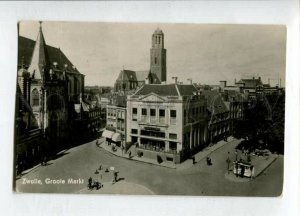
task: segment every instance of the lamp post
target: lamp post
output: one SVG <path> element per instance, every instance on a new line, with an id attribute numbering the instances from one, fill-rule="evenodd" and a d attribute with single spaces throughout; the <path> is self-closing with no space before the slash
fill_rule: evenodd
<path id="1" fill-rule="evenodd" d="M 230 152 L 228 152 L 228 156 L 226 161 L 227 163 L 227 169 L 229 175 L 230 172 L 230 162 L 231 164 L 230 156 Z"/>

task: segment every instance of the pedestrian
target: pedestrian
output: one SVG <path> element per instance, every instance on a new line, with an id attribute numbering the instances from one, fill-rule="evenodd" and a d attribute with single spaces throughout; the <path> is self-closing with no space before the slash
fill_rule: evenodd
<path id="1" fill-rule="evenodd" d="M 195 164 L 195 156 L 192 157 L 193 164 Z"/>
<path id="2" fill-rule="evenodd" d="M 89 177 L 88 182 L 88 188 L 91 188 L 92 184 L 92 179 L 93 178 Z"/>
<path id="3" fill-rule="evenodd" d="M 100 164 L 99 169 L 100 170 L 102 170 L 102 164 Z"/>
<path id="4" fill-rule="evenodd" d="M 226 161 L 227 163 L 227 165 L 228 175 L 230 171 L 230 165 L 231 161 L 229 157 L 228 157 Z"/>
<path id="5" fill-rule="evenodd" d="M 43 161 L 43 166 L 46 166 L 47 164 L 47 158 L 48 157 L 44 156 Z"/>
<path id="6" fill-rule="evenodd" d="M 241 168 L 241 174 L 240 174 L 243 179 L 244 176 L 245 168 L 246 167 L 242 165 Z"/>
<path id="7" fill-rule="evenodd" d="M 129 159 L 131 159 L 131 151 L 129 151 Z"/>
<path id="8" fill-rule="evenodd" d="M 114 173 L 114 181 L 117 182 L 118 181 L 118 177 L 117 179 L 118 175 L 118 172 L 116 170 Z"/>

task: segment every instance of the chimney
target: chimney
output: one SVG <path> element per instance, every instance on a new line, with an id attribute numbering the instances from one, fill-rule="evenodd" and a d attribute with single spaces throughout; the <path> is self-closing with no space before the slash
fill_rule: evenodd
<path id="1" fill-rule="evenodd" d="M 149 79 L 148 76 L 145 80 L 145 84 L 149 84 Z"/>
<path id="2" fill-rule="evenodd" d="M 190 83 L 192 86 L 193 83 L 191 78 L 187 79 L 189 81 L 189 85 Z"/>

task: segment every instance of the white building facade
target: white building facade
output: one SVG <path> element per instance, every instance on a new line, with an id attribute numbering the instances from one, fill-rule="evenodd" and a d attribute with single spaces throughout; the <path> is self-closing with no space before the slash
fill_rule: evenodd
<path id="1" fill-rule="evenodd" d="M 147 84 L 142 87 L 134 94 L 127 97 L 127 141 L 136 145 L 136 152 L 138 156 L 152 159 L 156 159 L 160 162 L 167 162 L 180 163 L 190 153 L 200 148 L 206 141 L 207 126 L 206 123 L 206 102 L 205 98 L 201 96 L 193 85 L 165 84 L 156 85 L 152 84 Z"/>

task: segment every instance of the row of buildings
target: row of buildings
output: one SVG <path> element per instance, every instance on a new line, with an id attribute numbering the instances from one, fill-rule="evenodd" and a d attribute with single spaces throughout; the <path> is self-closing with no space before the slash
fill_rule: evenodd
<path id="1" fill-rule="evenodd" d="M 202 149 L 209 144 L 229 136 L 235 134 L 236 126 L 237 122 L 244 119 L 244 110 L 249 108 L 253 101 L 266 94 L 278 93 L 281 88 L 263 84 L 260 78 L 242 79 L 231 86 L 227 85 L 226 81 L 220 81 L 219 85 L 214 87 L 197 85 L 191 82 L 187 84 L 180 82 L 174 76 L 174 83 L 166 83 L 166 51 L 164 47 L 164 35 L 162 31 L 157 29 L 152 36 L 152 47 L 150 51 L 150 67 L 149 71 L 142 71 L 122 70 L 119 75 L 115 83 L 114 92 L 110 97 L 115 99 L 109 101 L 106 112 L 107 126 L 102 136 L 105 137 L 108 144 L 112 143 L 127 151 L 134 151 L 137 155 L 155 160 L 158 156 L 161 161 L 167 161 L 173 163 L 179 163 L 184 160 L 192 154 Z"/>

